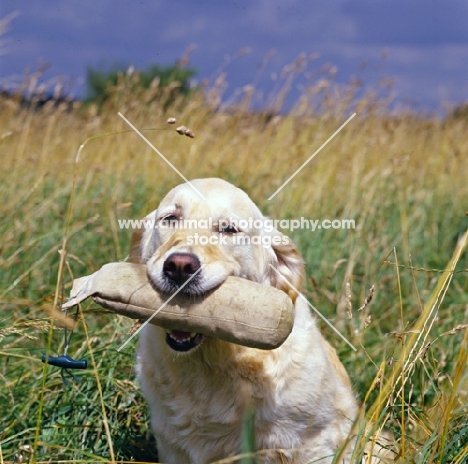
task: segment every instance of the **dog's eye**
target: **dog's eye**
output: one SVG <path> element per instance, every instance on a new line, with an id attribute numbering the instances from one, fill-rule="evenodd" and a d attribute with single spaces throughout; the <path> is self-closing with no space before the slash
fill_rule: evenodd
<path id="1" fill-rule="evenodd" d="M 239 232 L 239 231 L 235 226 L 231 225 L 228 225 L 221 228 L 220 227 L 220 232 L 222 233 L 231 234 L 235 234 Z"/>
<path id="2" fill-rule="evenodd" d="M 177 225 L 179 219 L 176 215 L 172 214 L 170 214 L 166 216 L 161 218 L 160 221 L 160 225 L 162 225 L 164 227 L 171 227 Z"/>

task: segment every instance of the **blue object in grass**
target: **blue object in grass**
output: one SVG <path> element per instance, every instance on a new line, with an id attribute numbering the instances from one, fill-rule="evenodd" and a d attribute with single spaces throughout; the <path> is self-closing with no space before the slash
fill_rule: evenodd
<path id="1" fill-rule="evenodd" d="M 87 369 L 87 360 L 75 360 L 67 355 L 57 356 L 59 357 L 52 356 L 48 356 L 44 353 L 41 358 L 43 363 L 47 362 L 50 365 L 66 369 Z"/>

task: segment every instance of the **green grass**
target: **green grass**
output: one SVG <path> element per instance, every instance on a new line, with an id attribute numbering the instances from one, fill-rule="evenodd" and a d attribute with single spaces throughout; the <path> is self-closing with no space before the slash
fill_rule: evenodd
<path id="1" fill-rule="evenodd" d="M 333 88 L 323 90 L 322 105 L 313 109 L 299 105 L 291 115 L 271 119 L 246 111 L 247 103 L 217 112 L 196 93 L 185 103 L 177 102 L 166 114 L 153 96 L 133 96 L 120 87 L 101 110 L 89 105 L 70 112 L 63 108 L 35 111 L 10 100 L 0 100 L 0 151 L 2 160 L 0 186 L 0 307 L 0 462 L 108 462 L 112 460 L 156 462 L 157 455 L 149 434 L 147 411 L 133 371 L 136 342 L 117 352 L 133 323 L 125 318 L 88 310 L 96 305 L 85 304 L 69 350 L 70 356 L 87 359 L 91 368 L 78 374 L 83 380 L 64 386 L 58 369 L 41 364 L 41 353 L 62 354 L 64 330 L 50 321 L 51 310 L 68 294 L 73 277 L 92 273 L 105 263 L 123 259 L 127 253 L 131 233 L 117 228 L 117 218 L 140 218 L 155 208 L 163 194 L 181 180 L 135 133 L 129 131 L 89 140 L 81 152 L 79 162 L 74 162 L 79 145 L 92 136 L 129 129 L 117 114 L 119 110 L 139 128 L 158 128 L 144 133 L 188 178 L 219 176 L 245 189 L 264 212 L 275 218 L 356 219 L 356 230 L 293 231 L 292 235 L 307 263 L 307 296 L 358 349 L 355 353 L 323 323 L 321 328 L 337 350 L 351 377 L 356 393 L 376 426 L 392 429 L 400 454 L 397 462 L 468 462 L 468 383 L 466 366 L 468 354 L 468 258 L 461 248 L 451 270 L 445 271 L 457 247 L 457 238 L 467 230 L 468 166 L 467 119 L 439 120 L 410 113 L 391 115 L 384 102 L 372 98 L 352 99 L 342 90 L 349 104 L 332 106 Z M 347 118 L 354 107 L 359 114 L 272 202 L 266 200 Z M 172 115 L 195 132 L 195 140 L 180 136 L 164 122 Z M 371 285 L 376 285 L 372 303 L 359 312 Z M 347 318 L 346 283 L 351 289 L 352 319 Z M 59 254 L 65 236 L 67 240 L 62 270 Z"/>

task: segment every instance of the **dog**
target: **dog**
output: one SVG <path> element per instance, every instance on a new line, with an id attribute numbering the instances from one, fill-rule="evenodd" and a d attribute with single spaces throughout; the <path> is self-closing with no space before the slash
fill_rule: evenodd
<path id="1" fill-rule="evenodd" d="M 334 349 L 321 335 L 303 297 L 299 296 L 305 273 L 304 263 L 296 247 L 290 239 L 272 227 L 261 226 L 268 221 L 244 191 L 221 179 L 208 178 L 194 180 L 176 187 L 165 196 L 156 210 L 145 218 L 156 226 L 133 232 L 130 261 L 146 263 L 148 276 L 156 288 L 168 293 L 180 290 L 187 295 L 203 294 L 221 284 L 229 276 L 235 276 L 278 288 L 288 294 L 295 304 L 293 329 L 286 341 L 278 349 L 266 350 L 245 347 L 200 334 L 168 330 L 149 324 L 141 330 L 137 361 L 137 376 L 149 407 L 152 429 L 156 437 L 158 453 L 161 462 L 172 464 L 205 464 L 238 455 L 241 451 L 243 425 L 249 416 L 253 427 L 257 462 L 306 464 L 310 462 L 331 463 L 336 452 L 343 447 L 340 463 L 348 463 L 353 441 L 349 437 L 358 409 L 350 380 Z M 196 220 L 196 228 L 177 227 L 182 220 Z"/>

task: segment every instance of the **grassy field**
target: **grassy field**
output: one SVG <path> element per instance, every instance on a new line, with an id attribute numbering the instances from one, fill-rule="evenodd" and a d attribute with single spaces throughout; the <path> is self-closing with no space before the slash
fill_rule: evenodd
<path id="1" fill-rule="evenodd" d="M 468 224 L 468 119 L 456 118 L 437 119 L 408 112 L 391 114 L 386 101 L 369 92 L 357 97 L 352 88 L 339 88 L 322 80 L 306 91 L 289 115 L 250 113 L 248 93 L 224 111 L 217 108 L 223 83 L 210 89 L 205 100 L 200 92 L 164 111 L 160 108 L 164 91 L 156 87 L 140 94 L 129 94 L 124 84 L 117 87 L 112 98 L 101 108 L 77 105 L 72 111 L 49 103 L 39 111 L 8 98 L 0 99 L 0 250 L 0 462 L 156 462 L 157 456 L 148 428 L 147 411 L 133 371 L 136 342 L 117 352 L 133 322 L 101 312 L 94 304 L 86 303 L 70 344 L 69 355 L 87 359 L 90 369 L 77 372 L 82 381 L 64 385 L 59 370 L 41 363 L 41 353 L 63 354 L 65 332 L 58 323 L 51 324 L 51 315 L 69 291 L 73 278 L 94 272 L 105 263 L 126 258 L 131 232 L 118 229 L 117 219 L 141 218 L 155 208 L 163 194 L 182 180 L 117 116 L 119 111 L 140 129 L 148 128 L 144 135 L 189 178 L 221 177 L 246 190 L 263 211 L 273 218 L 355 219 L 355 230 L 297 230 L 291 233 L 306 261 L 308 280 L 305 292 L 312 303 L 357 347 L 356 353 L 320 321 L 321 329 L 338 350 L 370 422 L 359 424 L 358 431 L 363 440 L 371 424 L 393 431 L 401 463 L 468 463 L 468 278 L 468 258 L 465 252 Z M 358 116 L 271 201 L 266 200 L 355 110 Z M 177 134 L 165 121 L 171 115 L 195 132 L 194 140 Z M 359 311 L 372 285 L 376 286 L 372 301 Z M 276 103 L 281 106 L 282 92 L 279 88 Z M 87 140 L 78 157 L 76 151 Z"/>

